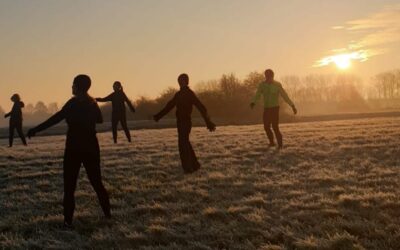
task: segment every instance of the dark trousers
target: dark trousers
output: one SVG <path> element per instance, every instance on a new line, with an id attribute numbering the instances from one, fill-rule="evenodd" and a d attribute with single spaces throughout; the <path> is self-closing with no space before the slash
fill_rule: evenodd
<path id="1" fill-rule="evenodd" d="M 270 143 L 270 145 L 274 145 L 274 141 L 273 134 L 271 130 L 271 125 L 278 143 L 278 147 L 282 147 L 283 141 L 282 135 L 279 129 L 279 105 L 278 107 L 266 108 L 264 110 L 263 118 L 264 124 L 264 128 L 265 130 Z"/>
<path id="2" fill-rule="evenodd" d="M 75 207 L 75 203 L 74 194 L 76 187 L 80 168 L 82 164 L 85 168 L 88 178 L 96 193 L 100 204 L 104 213 L 106 217 L 110 217 L 110 208 L 109 197 L 107 192 L 102 183 L 102 180 L 100 166 L 100 156 L 99 152 L 93 152 L 89 153 L 85 152 L 76 152 L 67 149 L 65 152 L 64 159 L 63 173 L 64 175 L 64 198 L 63 202 L 64 208 L 64 220 L 68 223 L 72 223 L 72 220 Z"/>
<path id="3" fill-rule="evenodd" d="M 112 117 L 112 130 L 114 143 L 117 143 L 117 135 L 118 123 L 120 123 L 122 127 L 129 142 L 131 142 L 131 137 L 130 132 L 127 125 L 126 115 L 124 114 L 113 114 Z"/>
<path id="4" fill-rule="evenodd" d="M 14 134 L 14 130 L 17 130 L 17 132 L 21 140 L 24 145 L 27 145 L 24 134 L 23 135 L 22 124 L 22 120 L 20 120 L 14 121 L 10 119 L 9 130 L 9 145 L 11 148 L 13 144 Z"/>
<path id="5" fill-rule="evenodd" d="M 178 143 L 180 156 L 183 169 L 185 173 L 192 173 L 199 169 L 200 165 L 195 154 L 195 153 L 189 140 L 189 136 L 191 131 L 192 125 L 190 120 L 186 120 L 180 121 L 178 119 L 177 123 L 178 135 Z"/>

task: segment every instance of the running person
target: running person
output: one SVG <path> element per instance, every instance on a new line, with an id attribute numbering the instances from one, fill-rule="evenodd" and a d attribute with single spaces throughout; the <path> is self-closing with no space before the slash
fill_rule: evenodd
<path id="1" fill-rule="evenodd" d="M 28 131 L 28 138 L 33 137 L 37 133 L 46 129 L 60 122 L 65 119 L 68 127 L 63 166 L 64 192 L 64 198 L 63 202 L 64 208 L 64 227 L 71 227 L 75 205 L 74 194 L 81 165 L 85 167 L 88 178 L 95 191 L 106 218 L 111 218 L 109 198 L 108 194 L 102 183 L 100 164 L 100 149 L 96 134 L 96 123 L 102 123 L 103 121 L 101 112 L 97 103 L 87 92 L 89 90 L 91 83 L 89 76 L 85 75 L 77 75 L 73 82 L 72 91 L 74 96 L 64 105 L 62 109 L 40 125 Z"/>
<path id="2" fill-rule="evenodd" d="M 282 86 L 280 82 L 274 80 L 274 72 L 270 69 L 265 70 L 265 81 L 259 84 L 257 91 L 250 105 L 252 109 L 263 94 L 264 102 L 264 111 L 263 116 L 264 128 L 266 132 L 269 142 L 269 146 L 275 146 L 273 135 L 271 129 L 271 125 L 278 143 L 278 148 L 282 150 L 283 144 L 283 140 L 282 135 L 279 129 L 279 95 L 283 98 L 286 103 L 290 105 L 292 109 L 294 114 L 297 114 L 297 110 L 294 104 L 290 99 L 288 95 Z"/>
<path id="3" fill-rule="evenodd" d="M 23 117 L 22 112 L 22 108 L 24 108 L 24 104 L 21 100 L 19 95 L 18 94 L 14 94 L 11 98 L 11 99 L 14 103 L 11 111 L 4 116 L 5 118 L 10 117 L 9 124 L 9 147 L 12 147 L 13 145 L 14 134 L 14 130 L 17 130 L 17 132 L 22 141 L 22 142 L 25 146 L 27 145 L 25 137 L 22 129 Z"/>
<path id="4" fill-rule="evenodd" d="M 209 131 L 215 131 L 216 127 L 214 123 L 211 122 L 205 107 L 200 101 L 195 94 L 189 87 L 189 78 L 187 74 L 181 74 L 178 78 L 178 82 L 180 86 L 180 89 L 161 111 L 154 116 L 154 120 L 157 122 L 176 106 L 176 112 L 178 136 L 178 143 L 180 156 L 183 169 L 185 173 L 192 173 L 200 168 L 200 164 L 198 161 L 189 139 L 192 126 L 191 120 L 191 116 L 193 105 L 199 110 L 204 120 Z"/>
<path id="5" fill-rule="evenodd" d="M 113 85 L 114 92 L 104 98 L 95 98 L 99 102 L 107 102 L 112 101 L 112 131 L 114 143 L 117 143 L 117 135 L 118 123 L 121 123 L 121 125 L 129 142 L 131 142 L 131 137 L 130 132 L 127 125 L 126 113 L 125 102 L 127 103 L 131 111 L 131 112 L 135 112 L 135 109 L 131 102 L 127 97 L 123 90 L 122 84 L 117 80 Z"/>

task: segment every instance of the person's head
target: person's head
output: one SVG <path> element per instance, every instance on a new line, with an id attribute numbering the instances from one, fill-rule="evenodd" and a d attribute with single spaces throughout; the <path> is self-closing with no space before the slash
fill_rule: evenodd
<path id="1" fill-rule="evenodd" d="M 264 75 L 265 73 L 265 77 L 267 82 L 270 81 L 274 80 L 274 73 L 271 69 L 267 69 L 266 71 L 265 69 Z"/>
<path id="2" fill-rule="evenodd" d="M 10 99 L 11 99 L 11 101 L 15 102 L 19 102 L 21 99 L 19 95 L 20 94 L 13 94 Z"/>
<path id="3" fill-rule="evenodd" d="M 185 73 L 181 74 L 180 74 L 178 78 L 178 82 L 181 88 L 182 87 L 188 86 L 189 82 L 189 76 Z"/>
<path id="4" fill-rule="evenodd" d="M 91 80 L 89 76 L 87 75 L 82 74 L 77 76 L 76 76 L 73 81 L 72 91 L 74 96 L 86 94 L 91 86 Z"/>
<path id="5" fill-rule="evenodd" d="M 122 86 L 121 82 L 117 81 L 115 81 L 113 85 L 114 92 L 115 91 L 121 91 L 123 89 Z"/>

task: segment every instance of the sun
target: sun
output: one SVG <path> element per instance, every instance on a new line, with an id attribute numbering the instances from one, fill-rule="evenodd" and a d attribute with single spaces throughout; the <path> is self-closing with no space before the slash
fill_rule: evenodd
<path id="1" fill-rule="evenodd" d="M 345 70 L 349 69 L 352 65 L 352 62 L 363 62 L 367 61 L 370 56 L 371 56 L 369 52 L 362 50 L 358 50 L 360 51 L 355 51 L 353 52 L 336 54 L 324 57 L 321 59 L 315 62 L 314 67 L 319 67 L 326 66 L 332 64 L 336 65 L 336 67 L 340 70 Z"/>
<path id="2" fill-rule="evenodd" d="M 341 55 L 336 55 L 332 57 L 332 60 L 339 69 L 343 70 L 348 69 L 351 65 L 351 59 L 352 59 L 350 54 L 339 54 Z"/>

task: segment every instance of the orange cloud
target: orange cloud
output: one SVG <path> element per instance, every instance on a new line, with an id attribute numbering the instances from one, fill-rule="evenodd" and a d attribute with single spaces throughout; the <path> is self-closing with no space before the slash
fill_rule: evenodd
<path id="1" fill-rule="evenodd" d="M 373 56 L 385 53 L 390 50 L 389 46 L 400 42 L 400 4 L 385 7 L 379 12 L 373 14 L 365 18 L 348 21 L 344 26 L 334 26 L 333 29 L 338 30 L 345 30 L 356 36 L 360 37 L 354 41 L 350 41 L 345 49 L 334 49 L 332 54 L 324 57 L 316 61 L 313 66 L 316 67 L 325 66 L 335 62 L 332 60 L 338 56 L 345 55 L 351 59 L 348 60 L 364 62 Z"/>

